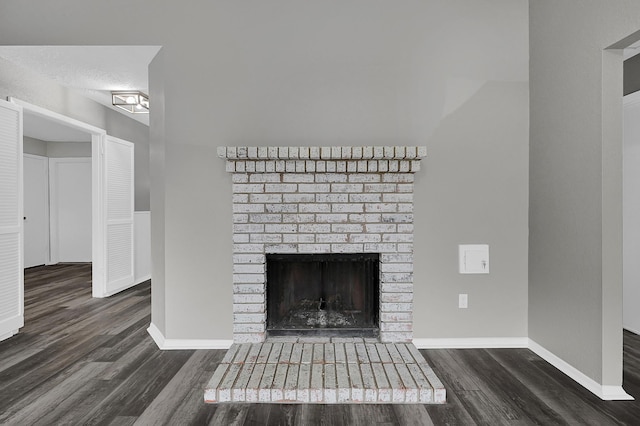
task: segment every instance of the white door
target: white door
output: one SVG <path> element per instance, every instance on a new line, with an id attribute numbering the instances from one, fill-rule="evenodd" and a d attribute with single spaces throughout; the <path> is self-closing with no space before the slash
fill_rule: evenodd
<path id="1" fill-rule="evenodd" d="M 23 159 L 24 193 L 24 268 L 46 264 L 49 262 L 49 203 L 48 194 L 49 190 L 48 183 L 48 158 L 36 155 L 24 154 Z"/>
<path id="2" fill-rule="evenodd" d="M 23 233 L 22 166 L 23 155 L 22 150 L 22 109 L 15 105 L 0 100 L 0 341 L 17 333 L 19 328 L 24 325 L 23 260 L 22 251 Z"/>
<path id="3" fill-rule="evenodd" d="M 106 135 L 104 143 L 104 151 L 102 168 L 103 174 L 103 213 L 105 230 L 104 249 L 106 262 L 105 274 L 105 296 L 111 295 L 130 287 L 134 284 L 134 147 L 132 143 Z"/>
<path id="4" fill-rule="evenodd" d="M 51 213 L 51 259 L 53 263 L 62 262 L 92 262 L 92 171 L 91 158 L 50 158 L 49 163 L 50 199 Z"/>

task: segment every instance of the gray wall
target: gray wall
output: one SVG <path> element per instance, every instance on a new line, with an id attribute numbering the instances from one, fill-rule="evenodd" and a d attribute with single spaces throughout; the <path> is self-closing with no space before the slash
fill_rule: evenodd
<path id="1" fill-rule="evenodd" d="M 530 2 L 530 91 L 531 95 L 530 152 L 529 337 L 598 382 L 607 385 L 621 385 L 622 305 L 622 110 L 622 52 L 603 50 L 640 29 L 640 3 L 633 1 L 538 0 Z M 640 38 L 635 36 L 614 47 L 621 48 Z"/>
<path id="2" fill-rule="evenodd" d="M 404 144 L 427 145 L 431 152 L 417 178 L 415 216 L 415 337 L 521 337 L 527 335 L 528 107 L 528 10 L 526 0 L 442 0 L 426 2 L 413 0 L 245 1 L 195 1 L 188 8 L 177 2 L 128 1 L 92 2 L 66 0 L 64 8 L 47 1 L 31 8 L 28 2 L 2 2 L 0 38 L 4 44 L 129 44 L 162 45 L 162 59 L 156 58 L 150 70 L 152 103 L 162 98 L 163 112 L 152 110 L 151 183 L 154 294 L 151 318 L 168 339 L 228 339 L 232 337 L 231 180 L 216 152 L 217 145 L 301 145 Z M 491 274 L 487 276 L 462 276 L 457 273 L 457 244 L 488 243 L 491 247 Z M 458 292 L 470 294 L 468 310 L 457 309 Z M 128 29 L 144 20 L 146 32 L 137 34 Z"/>
<path id="3" fill-rule="evenodd" d="M 0 57 L 0 98 L 5 99 L 10 96 L 67 116 L 106 130 L 108 134 L 133 142 L 135 153 L 135 210 L 140 211 L 148 211 L 150 186 L 149 177 L 149 131 L 148 127 L 134 120 L 128 118 L 70 90 L 49 79 L 23 68 Z M 2 20 L 4 4 L 0 8 L 0 26 L 6 22 Z M 65 148 L 59 147 L 52 150 Z"/>

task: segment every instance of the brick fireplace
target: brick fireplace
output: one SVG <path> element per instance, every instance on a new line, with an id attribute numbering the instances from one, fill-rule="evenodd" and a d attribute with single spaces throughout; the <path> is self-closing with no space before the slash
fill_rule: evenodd
<path id="1" fill-rule="evenodd" d="M 379 255 L 379 296 L 378 300 L 379 338 L 381 342 L 411 342 L 413 327 L 413 207 L 414 175 L 420 168 L 420 159 L 426 155 L 425 147 L 405 146 L 359 146 L 355 147 L 220 147 L 217 154 L 226 160 L 226 170 L 232 174 L 233 190 L 233 330 L 235 343 L 262 343 L 267 335 L 267 279 L 266 262 L 267 254 L 309 254 L 374 253 Z"/>

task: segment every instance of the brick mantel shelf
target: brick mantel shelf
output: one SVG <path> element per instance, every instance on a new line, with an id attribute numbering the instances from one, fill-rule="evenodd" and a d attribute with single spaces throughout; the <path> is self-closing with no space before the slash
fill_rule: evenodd
<path id="1" fill-rule="evenodd" d="M 239 343 L 255 343 L 264 341 L 266 336 L 266 253 L 380 253 L 380 342 L 411 342 L 413 331 L 413 208 L 414 175 L 420 168 L 420 161 L 426 154 L 426 148 L 421 146 L 273 147 L 218 147 L 218 155 L 226 161 L 226 170 L 232 174 L 233 190 L 233 284 L 234 342 Z"/>

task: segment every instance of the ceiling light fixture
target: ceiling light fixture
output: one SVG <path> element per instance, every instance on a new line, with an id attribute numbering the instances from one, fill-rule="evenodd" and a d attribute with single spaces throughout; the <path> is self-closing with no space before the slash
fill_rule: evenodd
<path id="1" fill-rule="evenodd" d="M 130 113 L 149 113 L 149 99 L 147 95 L 139 91 L 121 91 L 117 92 L 112 92 L 112 104 L 116 107 L 124 110 Z"/>

